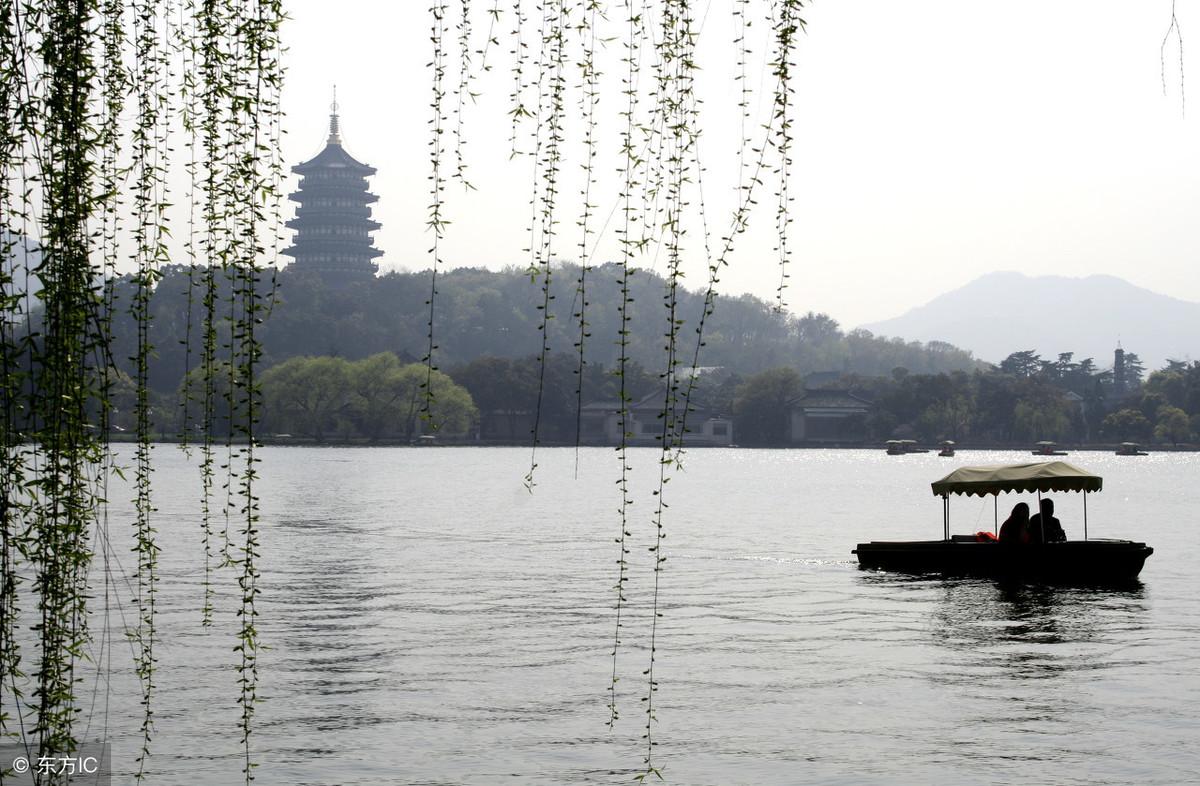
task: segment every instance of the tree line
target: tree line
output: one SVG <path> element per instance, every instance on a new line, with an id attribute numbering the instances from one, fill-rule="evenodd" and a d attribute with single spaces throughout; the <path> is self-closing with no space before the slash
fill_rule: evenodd
<path id="1" fill-rule="evenodd" d="M 593 271 L 589 317 L 591 336 L 581 371 L 576 351 L 550 353 L 543 370 L 534 355 L 538 338 L 533 299 L 541 293 L 523 272 L 458 269 L 442 278 L 438 336 L 440 369 L 432 374 L 436 405 L 426 412 L 422 385 L 428 373 L 419 359 L 426 339 L 425 274 L 390 273 L 369 281 L 331 288 L 318 277 L 283 270 L 262 285 L 273 288 L 272 308 L 260 328 L 266 372 L 261 378 L 266 432 L 316 439 L 409 440 L 434 428 L 445 436 L 470 437 L 486 417 L 511 417 L 513 439 L 520 433 L 519 415 L 534 411 L 541 386 L 541 435 L 546 441 L 564 443 L 575 440 L 580 405 L 606 401 L 617 407 L 616 344 L 599 338 L 618 317 L 615 272 L 604 265 Z M 1033 440 L 1185 442 L 1198 438 L 1197 364 L 1175 361 L 1149 375 L 1135 353 L 1125 353 L 1123 378 L 1069 352 L 1047 360 L 1031 350 L 1015 352 L 993 367 L 950 345 L 878 338 L 865 331 L 845 331 L 828 315 L 780 313 L 755 297 L 721 298 L 711 319 L 701 360 L 708 367 L 693 391 L 692 406 L 735 417 L 736 442 L 748 445 L 783 444 L 789 408 L 804 392 L 804 379 L 815 371 L 872 403 L 863 430 L 869 439 L 908 438 L 1011 444 Z M 186 266 L 166 267 L 150 298 L 150 339 L 158 356 L 150 377 L 152 421 L 163 437 L 193 430 L 200 375 L 187 348 L 199 331 L 196 282 Z M 654 312 L 664 281 L 651 272 L 635 277 L 634 300 L 654 304 L 633 318 L 625 390 L 634 401 L 655 390 L 661 365 L 661 327 Z M 108 281 L 105 295 L 112 303 L 114 341 L 109 355 L 116 369 L 110 420 L 117 431 L 128 429 L 136 392 L 125 359 L 135 356 L 136 324 L 122 308 L 135 292 L 129 277 Z M 219 428 L 227 422 L 234 373 L 226 368 L 215 376 Z M 551 345 L 570 348 L 578 338 L 568 320 L 550 320 Z M 701 297 L 684 292 L 684 313 L 699 316 Z M 227 341 L 231 326 L 218 321 L 216 341 Z M 558 277 L 564 289 L 571 280 L 570 266 Z M 36 335 L 37 314 L 29 324 Z"/>
<path id="2" fill-rule="evenodd" d="M 284 269 L 260 283 L 262 291 L 273 292 L 272 303 L 256 332 L 262 343 L 263 369 L 297 356 L 332 356 L 354 361 L 388 351 L 405 363 L 419 362 L 427 351 L 429 272 L 390 272 L 369 280 L 330 287 L 317 275 Z M 865 330 L 844 331 L 835 320 L 821 313 L 789 314 L 754 296 L 720 297 L 706 327 L 701 363 L 745 375 L 784 365 L 806 373 L 832 370 L 865 375 L 885 374 L 899 365 L 918 373 L 969 371 L 982 365 L 970 353 L 941 342 L 925 343 L 878 337 Z M 435 336 L 436 362 L 441 369 L 458 368 L 484 356 L 517 360 L 539 353 L 541 288 L 525 271 L 512 268 L 501 271 L 461 268 L 439 275 Z M 149 340 L 157 356 L 148 381 L 159 394 L 173 392 L 197 358 L 188 355 L 189 339 L 201 335 L 201 281 L 187 266 L 164 266 L 150 298 Z M 609 370 L 618 364 L 621 296 L 618 266 L 609 264 L 588 270 L 586 362 Z M 646 369 L 664 368 L 662 295 L 667 282 L 655 272 L 641 270 L 631 277 L 628 357 Z M 552 280 L 548 339 L 552 352 L 578 358 L 577 268 L 563 264 Z M 136 293 L 136 282 L 126 276 L 109 281 L 105 296 L 112 304 L 113 360 L 123 371 L 136 353 L 137 324 L 127 313 Z M 704 309 L 704 294 L 680 290 L 678 312 L 683 340 L 692 337 Z M 217 280 L 216 302 L 228 302 L 230 281 Z M 219 343 L 229 341 L 230 325 L 219 321 L 215 327 Z"/>
<path id="3" fill-rule="evenodd" d="M 1073 353 L 1063 353 L 1053 360 L 1044 360 L 1034 351 L 1016 351 L 996 366 L 972 371 L 917 375 L 900 366 L 885 376 L 845 375 L 835 383 L 872 403 L 864 424 L 868 439 L 880 442 L 890 438 L 910 438 L 930 442 L 945 440 L 1001 445 L 1026 444 L 1040 440 L 1083 443 L 1135 441 L 1177 444 L 1200 440 L 1200 362 L 1172 361 L 1143 379 L 1145 368 L 1135 353 L 1127 353 L 1121 374 L 1099 369 L 1092 358 L 1075 361 Z M 804 394 L 804 379 L 795 369 L 781 368 L 753 375 L 736 387 L 734 407 L 739 444 L 778 445 L 786 443 L 789 406 Z"/>
<path id="4" fill-rule="evenodd" d="M 872 444 L 895 438 L 1022 446 L 1045 439 L 1068 443 L 1139 441 L 1179 444 L 1200 439 L 1200 362 L 1173 361 L 1146 377 L 1137 356 L 1128 352 L 1121 379 L 1089 359 L 1077 361 L 1068 353 L 1046 362 L 1033 351 L 1015 352 L 998 365 L 967 372 L 916 374 L 900 366 L 883 376 L 848 374 L 822 384 L 850 391 L 870 403 L 862 432 Z M 358 362 L 329 357 L 291 359 L 269 370 L 263 380 L 264 406 L 271 429 L 310 438 L 409 439 L 438 425 L 440 435 L 476 439 L 483 419 L 512 419 L 509 440 L 527 439 L 529 418 L 537 406 L 541 382 L 541 439 L 567 445 L 577 438 L 579 406 L 595 402 L 618 410 L 620 381 L 609 368 L 588 363 L 581 385 L 576 356 L 554 353 L 541 370 L 536 358 L 482 357 L 434 375 L 433 423 L 422 417 L 424 365 L 403 363 L 392 354 L 379 354 Z M 725 368 L 710 369 L 696 378 L 689 404 L 703 414 L 733 416 L 735 443 L 748 446 L 788 445 L 790 411 L 806 393 L 805 377 L 796 368 L 782 367 L 746 376 Z M 635 363 L 627 368 L 625 386 L 631 402 L 656 392 L 660 387 L 659 375 Z"/>
<path id="5" fill-rule="evenodd" d="M 821 384 L 849 391 L 871 404 L 861 430 L 872 444 L 893 438 L 1024 446 L 1042 438 L 1067 443 L 1138 441 L 1174 444 L 1200 441 L 1200 362 L 1173 361 L 1145 377 L 1136 356 L 1126 364 L 1125 381 L 1114 381 L 1113 370 L 1098 370 L 1090 359 L 1075 363 L 1068 354 L 1035 367 L 1026 362 L 1033 353 L 1021 352 L 994 366 L 969 372 L 915 374 L 900 366 L 883 376 L 847 374 Z M 552 353 L 542 371 L 536 357 L 512 358 L 485 356 L 428 377 L 434 393 L 426 412 L 424 388 L 428 373 L 424 363 L 405 363 L 393 353 L 380 353 L 355 361 L 329 356 L 296 356 L 267 369 L 262 379 L 264 433 L 322 441 L 407 441 L 431 433 L 459 440 L 475 440 L 485 419 L 511 420 L 510 441 L 528 438 L 528 420 L 536 408 L 541 380 L 541 439 L 565 445 L 576 440 L 579 406 L 598 402 L 618 410 L 620 381 L 609 367 L 586 364 L 581 389 L 577 356 Z M 718 367 L 697 377 L 689 404 L 697 411 L 734 417 L 735 443 L 747 446 L 789 445 L 789 414 L 806 392 L 805 376 L 793 367 L 781 367 L 746 376 Z M 153 394 L 153 415 L 163 437 L 186 431 L 201 397 L 202 375 L 192 371 L 174 391 Z M 135 391 L 131 379 L 121 373 L 113 386 L 110 420 L 118 432 L 130 427 Z M 625 384 L 630 400 L 638 400 L 660 389 L 659 375 L 635 363 L 627 367 Z M 216 372 L 217 434 L 228 425 L 232 369 L 223 366 Z"/>

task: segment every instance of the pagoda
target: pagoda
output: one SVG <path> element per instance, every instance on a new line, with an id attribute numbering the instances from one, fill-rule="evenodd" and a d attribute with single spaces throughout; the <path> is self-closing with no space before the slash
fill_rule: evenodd
<path id="1" fill-rule="evenodd" d="M 295 258 L 289 269 L 317 273 L 331 286 L 372 279 L 377 269 L 374 259 L 382 255 L 382 251 L 374 247 L 370 233 L 382 226 L 371 218 L 370 204 L 379 198 L 368 192 L 367 179 L 377 171 L 352 157 L 341 145 L 336 96 L 331 108 L 329 136 L 325 148 L 315 157 L 291 169 L 300 176 L 299 189 L 288 197 L 298 203 L 296 217 L 285 224 L 295 231 L 294 244 L 281 253 Z"/>

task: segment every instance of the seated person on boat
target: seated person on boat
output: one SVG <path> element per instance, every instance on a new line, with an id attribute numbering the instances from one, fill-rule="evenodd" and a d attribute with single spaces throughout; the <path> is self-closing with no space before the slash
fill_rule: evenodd
<path id="1" fill-rule="evenodd" d="M 1054 507 L 1052 499 L 1042 498 L 1039 504 L 1040 512 L 1032 517 L 1029 521 L 1029 530 L 1032 543 L 1049 543 L 1066 541 L 1066 536 L 1059 520 L 1053 516 Z"/>
<path id="2" fill-rule="evenodd" d="M 1010 515 L 1000 528 L 999 539 L 1000 543 L 1017 544 L 1022 543 L 1029 524 L 1029 505 L 1024 502 L 1019 502 L 1014 507 Z"/>

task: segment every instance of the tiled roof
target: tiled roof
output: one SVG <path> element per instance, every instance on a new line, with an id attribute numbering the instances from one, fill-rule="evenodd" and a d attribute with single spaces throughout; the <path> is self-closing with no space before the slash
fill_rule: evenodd
<path id="1" fill-rule="evenodd" d="M 298 174 L 304 174 L 310 171 L 321 168 L 344 168 L 359 172 L 366 176 L 374 174 L 376 169 L 354 159 L 338 142 L 330 142 L 318 155 L 308 161 L 292 167 L 292 171 Z"/>
<path id="2" fill-rule="evenodd" d="M 805 394 L 789 403 L 792 407 L 801 407 L 805 409 L 829 408 L 848 409 L 846 408 L 865 409 L 872 407 L 872 403 L 845 390 L 824 389 L 806 391 Z"/>

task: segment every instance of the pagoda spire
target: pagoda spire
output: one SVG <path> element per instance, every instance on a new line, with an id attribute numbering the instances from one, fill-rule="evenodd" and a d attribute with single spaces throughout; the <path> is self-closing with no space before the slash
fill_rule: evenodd
<path id="1" fill-rule="evenodd" d="M 336 95 L 336 83 L 333 87 L 333 99 L 330 107 L 331 111 L 330 118 L 330 131 L 327 143 L 341 145 L 339 126 L 338 105 Z"/>

